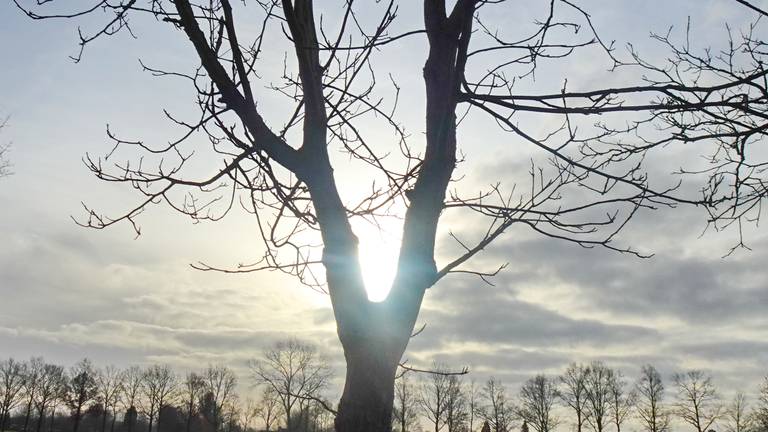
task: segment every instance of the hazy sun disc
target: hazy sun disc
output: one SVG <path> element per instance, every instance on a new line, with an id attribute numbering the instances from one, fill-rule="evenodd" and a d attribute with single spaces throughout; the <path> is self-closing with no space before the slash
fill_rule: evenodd
<path id="1" fill-rule="evenodd" d="M 389 293 L 395 275 L 399 250 L 402 225 L 400 220 L 393 218 L 379 220 L 380 228 L 366 221 L 358 220 L 352 222 L 353 229 L 359 240 L 359 256 L 362 273 L 369 299 L 376 302 L 383 301 Z"/>

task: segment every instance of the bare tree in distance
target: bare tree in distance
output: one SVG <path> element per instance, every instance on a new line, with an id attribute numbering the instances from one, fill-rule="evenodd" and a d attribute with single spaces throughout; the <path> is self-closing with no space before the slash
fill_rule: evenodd
<path id="1" fill-rule="evenodd" d="M 240 426 L 239 423 L 239 419 L 241 418 L 242 408 L 238 394 L 231 393 L 226 399 L 220 410 L 220 424 L 221 422 L 220 430 L 223 432 L 236 432 Z"/>
<path id="2" fill-rule="evenodd" d="M 245 402 L 242 409 L 240 422 L 244 431 L 247 432 L 253 427 L 253 421 L 258 415 L 258 410 L 259 408 L 256 401 L 249 397 Z"/>
<path id="3" fill-rule="evenodd" d="M 477 385 L 474 379 L 471 379 L 467 389 L 468 422 L 468 427 L 470 431 L 475 431 L 475 422 L 479 411 L 481 407 L 481 400 L 480 390 Z"/>
<path id="4" fill-rule="evenodd" d="M 83 412 L 89 403 L 95 400 L 97 393 L 97 389 L 96 378 L 97 372 L 89 358 L 84 358 L 71 368 L 67 380 L 65 399 L 68 406 L 73 412 L 73 432 L 77 432 L 82 418 Z"/>
<path id="5" fill-rule="evenodd" d="M 237 380 L 233 371 L 229 368 L 223 365 L 209 365 L 202 375 L 204 383 L 204 391 L 211 394 L 213 403 L 212 410 L 212 417 L 210 420 L 214 432 L 218 432 L 220 427 L 222 413 L 224 409 L 235 395 L 235 388 L 237 384 Z"/>
<path id="6" fill-rule="evenodd" d="M 587 416 L 587 421 L 595 432 L 603 432 L 608 423 L 610 414 L 611 400 L 611 384 L 614 378 L 614 371 L 603 363 L 599 361 L 593 361 L 587 368 L 585 378 L 585 389 Z"/>
<path id="7" fill-rule="evenodd" d="M 478 412 L 478 415 L 489 425 L 491 432 L 511 432 L 513 428 L 513 423 L 515 419 L 514 408 L 512 401 L 508 397 L 506 390 L 502 383 L 492 376 L 486 382 L 482 390 L 481 395 L 484 400 L 484 404 Z"/>
<path id="8" fill-rule="evenodd" d="M 637 396 L 636 391 L 632 388 L 627 388 L 627 382 L 620 371 L 614 371 L 609 382 L 609 389 L 608 387 L 610 410 L 610 415 L 616 427 L 616 432 L 621 432 L 621 426 L 630 416 L 635 405 Z"/>
<path id="9" fill-rule="evenodd" d="M 652 63 L 630 48 L 623 56 L 597 33 L 588 10 L 570 0 L 530 1 L 536 8 L 535 28 L 497 20 L 519 2 L 480 0 L 424 0 L 420 29 L 400 29 L 396 2 L 321 2 L 306 0 L 263 0 L 247 4 L 185 0 L 133 0 L 117 3 L 101 0 L 83 9 L 60 10 L 58 1 L 13 0 L 30 18 L 77 18 L 108 10 L 103 26 L 79 33 L 81 51 L 73 58 L 78 62 L 90 41 L 131 29 L 129 17 L 148 16 L 148 21 L 176 29 L 200 65 L 190 71 L 167 71 L 144 65 L 151 74 L 188 80 L 196 93 L 201 115 L 190 122 L 167 114 L 172 124 L 184 130 L 181 137 L 157 146 L 107 131 L 115 145 L 132 153 L 115 166 L 87 155 L 86 163 L 99 179 L 130 185 L 141 195 L 137 203 L 116 216 L 105 216 L 88 207 L 83 225 L 100 229 L 125 221 L 140 233 L 137 218 L 147 206 L 161 202 L 197 221 L 222 219 L 237 202 L 244 202 L 257 218 L 267 250 L 261 262 L 232 269 L 200 264 L 200 269 L 238 272 L 277 269 L 329 293 L 348 370 L 335 425 L 340 432 L 359 430 L 385 431 L 390 427 L 396 370 L 412 333 L 426 290 L 453 272 L 470 272 L 486 278 L 498 270 L 469 267 L 471 259 L 513 226 L 589 248 L 597 246 L 642 255 L 616 239 L 636 212 L 684 204 L 707 209 L 707 222 L 717 229 L 734 227 L 742 245 L 741 224 L 755 222 L 766 194 L 766 161 L 758 151 L 766 130 L 765 55 L 756 24 L 715 52 L 690 48 L 691 36 L 652 36 L 670 53 L 668 61 Z M 529 148 L 533 167 L 519 188 L 495 183 L 479 193 L 450 186 L 463 148 L 476 144 L 474 136 L 459 140 L 459 125 L 496 123 L 507 136 L 502 143 Z M 403 218 L 402 243 L 390 293 L 382 303 L 368 300 L 358 257 L 358 239 L 349 221 L 374 219 L 392 213 Z M 414 136 L 397 120 L 398 85 L 375 77 L 379 66 L 371 59 L 405 39 L 422 39 L 425 121 Z M 575 89 L 556 60 L 587 51 L 591 47 L 601 50 L 609 69 L 639 77 L 623 88 Z M 488 227 L 469 239 L 456 237 L 461 251 L 438 265 L 435 254 L 440 216 L 447 213 L 484 217 Z M 336 177 L 342 167 L 333 162 L 332 149 L 342 149 L 353 166 L 369 168 L 372 193 L 359 199 L 343 199 Z M 647 165 L 674 144 L 696 144 L 687 148 L 706 158 L 681 160 L 677 174 L 693 187 L 684 187 L 676 177 L 651 178 Z M 199 133 L 210 142 L 217 167 L 212 175 L 186 176 L 186 169 L 201 152 L 190 151 Z M 278 126 L 268 124 L 263 115 L 275 108 L 261 104 L 268 89 L 280 93 L 291 106 Z M 284 72 L 273 80 L 262 77 L 261 58 L 290 44 Z M 540 67 L 559 75 L 556 84 L 530 92 L 522 87 L 541 74 Z M 377 144 L 369 124 L 377 123 L 392 130 L 389 146 Z M 243 26 L 245 7 L 264 18 L 259 29 Z M 747 7 L 757 17 L 766 13 L 746 0 L 731 7 Z M 319 20 L 316 8 L 335 16 L 337 20 Z M 317 280 L 316 265 L 324 266 L 325 280 Z"/>
<path id="10" fill-rule="evenodd" d="M 762 432 L 768 431 L 768 376 L 765 376 L 761 385 L 758 397 L 758 402 L 753 413 L 753 421 L 758 430 Z"/>
<path id="11" fill-rule="evenodd" d="M 553 410 L 560 396 L 557 386 L 556 381 L 544 375 L 537 375 L 524 383 L 519 392 L 517 408 L 517 415 L 525 422 L 537 432 L 550 432 L 556 429 L 561 420 L 554 414 Z"/>
<path id="12" fill-rule="evenodd" d="M 449 382 L 449 376 L 445 365 L 434 363 L 432 369 L 435 373 L 427 374 L 423 376 L 419 389 L 419 402 L 423 415 L 430 425 L 430 427 L 434 432 L 438 432 L 442 430 L 446 423 L 446 414 L 448 402 Z"/>
<path id="13" fill-rule="evenodd" d="M 112 365 L 109 365 L 104 368 L 96 371 L 95 380 L 95 400 L 99 402 L 104 408 L 102 415 L 101 432 L 106 432 L 107 419 L 110 413 L 112 417 L 110 429 L 113 432 L 117 415 L 117 406 L 119 402 L 123 382 L 124 372 Z"/>
<path id="14" fill-rule="evenodd" d="M 462 379 L 462 375 L 450 374 L 448 380 L 445 409 L 445 425 L 448 432 L 464 432 L 468 426 L 468 409 L 464 383 Z"/>
<path id="15" fill-rule="evenodd" d="M 294 339 L 278 342 L 264 351 L 262 359 L 250 361 L 250 367 L 254 380 L 259 384 L 273 388 L 280 400 L 282 411 L 285 417 L 286 429 L 292 430 L 294 409 L 302 407 L 306 400 L 321 400 L 321 392 L 327 387 L 331 372 L 326 362 L 317 351 L 316 346 Z"/>
<path id="16" fill-rule="evenodd" d="M 670 418 L 668 409 L 664 404 L 664 400 L 665 388 L 660 374 L 653 365 L 644 365 L 641 370 L 641 373 L 636 386 L 638 397 L 636 404 L 638 415 L 646 432 L 668 432 L 670 425 Z"/>
<path id="17" fill-rule="evenodd" d="M 125 412 L 123 418 L 127 428 L 127 432 L 133 432 L 140 404 L 140 398 L 143 387 L 144 372 L 137 366 L 131 366 L 124 371 L 121 400 Z"/>
<path id="18" fill-rule="evenodd" d="M 201 397 L 205 387 L 205 382 L 202 376 L 195 372 L 190 372 L 185 375 L 185 378 L 182 384 L 182 391 L 181 396 L 183 400 L 186 413 L 186 432 L 190 432 L 193 418 L 198 415 L 197 405 Z"/>
<path id="19" fill-rule="evenodd" d="M 715 423 L 722 415 L 722 405 L 717 394 L 715 386 L 710 375 L 700 370 L 693 370 L 683 373 L 677 373 L 672 377 L 677 393 L 677 397 L 675 405 L 675 412 L 680 419 L 694 428 L 698 432 L 708 432 Z"/>
<path id="20" fill-rule="evenodd" d="M 262 390 L 257 413 L 258 417 L 261 418 L 264 424 L 264 431 L 269 432 L 271 429 L 273 424 L 276 424 L 281 410 L 280 404 L 281 402 L 279 395 L 275 389 L 271 386 L 265 385 Z"/>
<path id="21" fill-rule="evenodd" d="M 148 427 L 147 432 L 151 432 L 155 423 L 160 424 L 160 415 L 162 408 L 173 401 L 176 395 L 178 382 L 177 376 L 171 368 L 167 365 L 152 365 L 143 371 L 141 383 L 141 388 L 142 396 L 141 400 L 142 406 L 142 413 L 147 417 L 148 423 Z"/>
<path id="22" fill-rule="evenodd" d="M 750 416 L 748 403 L 745 394 L 739 391 L 733 398 L 731 402 L 725 411 L 725 417 L 727 420 L 725 427 L 726 432 L 750 432 L 753 428 L 753 420 Z"/>
<path id="23" fill-rule="evenodd" d="M 26 406 L 25 411 L 25 418 L 23 428 L 23 432 L 27 432 L 38 389 L 43 371 L 44 363 L 42 357 L 33 357 L 25 364 L 24 397 Z"/>
<path id="24" fill-rule="evenodd" d="M 588 412 L 587 407 L 586 384 L 587 367 L 581 364 L 571 363 L 560 378 L 560 397 L 566 406 L 570 407 L 574 411 L 575 417 L 576 432 L 582 432 L 583 425 L 586 421 Z"/>
<path id="25" fill-rule="evenodd" d="M 11 411 L 23 402 L 23 392 L 25 380 L 25 369 L 24 364 L 11 358 L 9 358 L 0 362 L 0 431 L 5 431 L 7 422 L 10 417 Z"/>
<path id="26" fill-rule="evenodd" d="M 415 384 L 411 382 L 409 371 L 405 371 L 395 380 L 395 394 L 393 414 L 393 431 L 400 432 L 413 432 L 418 425 L 418 421 L 420 409 L 418 389 Z"/>
<path id="27" fill-rule="evenodd" d="M 35 396 L 35 403 L 38 415 L 36 432 L 41 432 L 46 416 L 46 412 L 64 398 L 69 391 L 67 388 L 68 384 L 66 375 L 63 367 L 47 363 L 42 366 L 38 380 Z"/>

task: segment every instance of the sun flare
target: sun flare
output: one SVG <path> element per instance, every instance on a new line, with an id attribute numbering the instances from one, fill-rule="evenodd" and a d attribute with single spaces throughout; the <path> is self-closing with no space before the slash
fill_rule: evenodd
<path id="1" fill-rule="evenodd" d="M 353 220 L 352 225 L 353 229 L 359 240 L 359 257 L 364 281 L 369 299 L 376 302 L 383 301 L 389 293 L 395 274 L 400 245 L 402 222 L 395 218 L 381 218 L 378 225 L 362 220 Z"/>

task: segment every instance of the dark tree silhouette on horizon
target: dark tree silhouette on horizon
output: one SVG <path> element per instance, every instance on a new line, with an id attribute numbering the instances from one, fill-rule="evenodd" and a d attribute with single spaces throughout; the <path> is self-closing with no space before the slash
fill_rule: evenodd
<path id="1" fill-rule="evenodd" d="M 221 1 L 167 0 L 100 0 L 88 9 L 64 11 L 56 0 L 14 2 L 32 18 L 76 18 L 107 11 L 104 27 L 79 31 L 81 51 L 73 58 L 79 62 L 88 43 L 132 28 L 128 17 L 149 15 L 160 25 L 172 26 L 190 43 L 189 54 L 200 61 L 194 71 L 167 71 L 143 65 L 152 74 L 187 79 L 196 90 L 201 117 L 191 122 L 167 115 L 172 123 L 186 132 L 166 145 L 155 146 L 107 132 L 117 148 L 129 147 L 141 154 L 130 162 L 112 164 L 86 156 L 87 166 L 102 180 L 127 184 L 143 195 L 140 201 L 121 215 L 109 217 L 89 208 L 83 225 L 100 229 L 125 221 L 139 233 L 138 217 L 147 206 L 162 202 L 195 220 L 220 220 L 241 198 L 258 221 L 267 250 L 261 262 L 228 270 L 200 263 L 198 269 L 240 272 L 277 269 L 329 294 L 346 363 L 346 377 L 336 419 L 337 431 L 385 431 L 390 429 L 396 372 L 413 331 L 426 290 L 448 275 L 459 271 L 487 278 L 498 271 L 468 267 L 470 260 L 512 227 L 583 246 L 643 255 L 614 240 L 637 211 L 685 204 L 706 209 L 708 223 L 719 229 L 756 221 L 766 194 L 766 162 L 759 148 L 768 126 L 763 42 L 754 25 L 716 54 L 676 43 L 668 34 L 652 36 L 669 52 L 669 61 L 657 65 L 630 49 L 625 60 L 596 31 L 588 11 L 571 0 L 538 1 L 541 16 L 533 27 L 501 25 L 493 20 L 501 8 L 515 8 L 516 2 L 493 0 L 423 1 L 423 28 L 401 32 L 396 26 L 399 10 L 394 1 L 322 3 L 338 20 L 320 21 L 312 0 L 261 0 L 249 4 L 262 16 L 259 30 L 242 30 L 245 4 Z M 529 179 L 517 188 L 496 184 L 479 193 L 450 188 L 463 154 L 457 133 L 464 121 L 494 122 L 513 142 L 532 151 Z M 398 84 L 385 99 L 378 89 L 391 82 L 378 79 L 371 58 L 406 38 L 423 38 L 427 48 L 422 54 L 426 112 L 423 143 L 407 133 L 397 119 Z M 372 303 L 367 296 L 358 257 L 358 239 L 349 221 L 359 218 L 373 220 L 393 211 L 403 218 L 402 239 L 394 282 L 385 301 Z M 590 47 L 599 47 L 616 71 L 641 71 L 642 75 L 632 86 L 572 91 L 564 77 L 562 86 L 530 93 L 517 87 L 544 67 Z M 267 123 L 262 115 L 271 108 L 261 101 L 259 59 L 280 38 L 293 46 L 280 83 L 267 85 L 295 106 L 281 128 Z M 476 239 L 454 237 L 462 251 L 439 266 L 434 255 L 440 219 L 445 212 L 479 216 L 488 224 Z M 329 147 L 339 147 L 376 179 L 368 195 L 356 202 L 342 200 Z M 651 178 L 645 161 L 682 142 L 705 159 L 681 160 L 679 174 L 687 187 L 673 178 Z M 200 159 L 185 145 L 190 137 L 202 134 L 209 142 L 216 160 L 225 159 L 211 176 L 190 177 L 187 166 Z M 365 129 L 373 121 L 391 128 L 399 155 L 388 154 Z M 746 0 L 734 0 L 733 7 L 745 7 L 757 17 L 767 13 Z M 551 131 L 540 133 L 540 126 L 555 123 Z M 324 278 L 318 276 L 316 266 L 323 266 Z"/>
<path id="2" fill-rule="evenodd" d="M 73 432 L 78 431 L 84 410 L 91 402 L 95 400 L 98 392 L 97 383 L 97 372 L 92 363 L 88 358 L 84 358 L 72 367 L 66 379 L 66 388 L 64 394 L 66 403 L 73 413 Z"/>

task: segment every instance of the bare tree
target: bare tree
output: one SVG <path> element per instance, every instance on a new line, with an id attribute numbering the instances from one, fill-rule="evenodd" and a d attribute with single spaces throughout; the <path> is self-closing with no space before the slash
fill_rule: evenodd
<path id="1" fill-rule="evenodd" d="M 261 418 L 264 423 L 264 430 L 268 432 L 271 430 L 273 424 L 275 424 L 280 414 L 280 405 L 281 401 L 278 393 L 272 386 L 266 385 L 262 391 L 257 413 L 258 417 Z"/>
<path id="2" fill-rule="evenodd" d="M 104 411 L 102 415 L 102 419 L 101 432 L 106 432 L 106 427 L 107 418 L 110 412 L 112 417 L 110 429 L 113 432 L 117 415 L 117 406 L 120 400 L 124 376 L 124 372 L 111 364 L 103 369 L 97 371 L 95 378 L 95 399 L 102 404 Z"/>
<path id="3" fill-rule="evenodd" d="M 395 381 L 395 395 L 393 417 L 393 430 L 399 432 L 411 432 L 418 426 L 419 400 L 418 391 L 415 386 L 410 380 L 408 371 L 404 371 Z"/>
<path id="4" fill-rule="evenodd" d="M 12 410 L 22 402 L 25 376 L 25 371 L 24 364 L 11 358 L 0 362 L 0 431 L 6 430 L 6 425 Z"/>
<path id="5" fill-rule="evenodd" d="M 660 373 L 651 365 L 644 365 L 641 370 L 641 374 L 636 386 L 636 390 L 638 395 L 637 404 L 637 411 L 646 432 L 668 432 L 670 422 L 669 413 L 665 406 L 663 401 L 665 388 Z"/>
<path id="6" fill-rule="evenodd" d="M 602 432 L 607 425 L 610 414 L 611 400 L 611 384 L 614 378 L 614 371 L 601 362 L 595 361 L 588 366 L 585 377 L 585 394 L 586 408 L 588 412 L 587 421 L 596 432 Z"/>
<path id="7" fill-rule="evenodd" d="M 38 413 L 38 417 L 36 431 L 41 432 L 46 413 L 49 409 L 60 401 L 69 391 L 67 388 L 69 383 L 65 374 L 63 367 L 52 364 L 44 364 L 41 370 L 35 392 L 35 403 Z"/>
<path id="8" fill-rule="evenodd" d="M 518 397 L 517 414 L 526 424 L 532 426 L 536 432 L 551 432 L 559 425 L 559 418 L 555 416 L 552 410 L 560 396 L 557 386 L 555 381 L 544 375 L 538 375 L 524 382 Z"/>
<path id="9" fill-rule="evenodd" d="M 43 374 L 44 362 L 42 357 L 33 357 L 25 365 L 25 375 L 23 392 L 26 405 L 25 412 L 25 418 L 23 428 L 23 432 L 27 432 L 31 415 L 42 374 Z"/>
<path id="10" fill-rule="evenodd" d="M 700 370 L 692 370 L 685 373 L 677 373 L 672 377 L 677 391 L 677 397 L 675 405 L 675 413 L 685 422 L 695 428 L 697 432 L 708 432 L 712 426 L 722 415 L 722 406 L 720 402 L 711 376 Z"/>
<path id="11" fill-rule="evenodd" d="M 471 379 L 467 390 L 468 420 L 468 427 L 470 431 L 475 431 L 475 420 L 481 407 L 480 400 L 480 393 L 477 385 L 474 379 Z"/>
<path id="12" fill-rule="evenodd" d="M 148 421 L 148 432 L 151 432 L 155 421 L 160 425 L 160 413 L 162 408 L 173 401 L 177 387 L 177 378 L 175 374 L 168 365 L 152 365 L 143 372 L 141 389 L 143 396 L 142 405 L 142 410 Z"/>
<path id="13" fill-rule="evenodd" d="M 192 419 L 198 414 L 196 406 L 201 397 L 203 391 L 205 387 L 205 382 L 202 376 L 194 372 L 186 373 L 182 388 L 182 395 L 184 406 L 186 413 L 186 432 L 190 432 L 191 430 Z"/>
<path id="14" fill-rule="evenodd" d="M 191 122 L 168 116 L 184 135 L 158 147 L 107 131 L 116 146 L 141 152 L 129 158 L 143 162 L 113 165 L 87 157 L 88 167 L 100 178 L 137 188 L 141 198 L 120 215 L 109 217 L 88 208 L 84 225 L 100 229 L 125 221 L 138 231 L 137 218 L 146 207 L 161 201 L 195 220 L 219 220 L 238 202 L 234 197 L 240 193 L 259 222 L 267 252 L 255 265 L 228 269 L 202 264 L 201 269 L 241 272 L 270 269 L 284 271 L 329 294 L 348 368 L 335 426 L 341 432 L 363 429 L 378 432 L 390 429 L 396 370 L 411 336 L 426 290 L 454 271 L 468 271 L 485 278 L 496 271 L 468 268 L 471 259 L 515 224 L 542 235 L 590 247 L 600 246 L 624 252 L 637 252 L 614 241 L 636 211 L 684 204 L 705 207 L 717 229 L 755 221 L 766 195 L 766 161 L 750 149 L 761 144 L 766 129 L 763 39 L 746 30 L 741 40 L 730 40 L 722 56 L 694 53 L 686 42 L 681 46 L 667 37 L 655 37 L 670 53 L 669 61 L 656 66 L 631 50 L 624 61 L 596 32 L 588 12 L 571 0 L 531 1 L 540 8 L 535 28 L 496 21 L 501 7 L 519 8 L 518 2 L 482 0 L 424 0 L 422 29 L 402 31 L 395 26 L 398 10 L 394 2 L 314 2 L 310 0 L 266 0 L 248 3 L 263 15 L 262 28 L 242 30 L 241 7 L 222 1 L 164 0 L 97 1 L 95 6 L 64 13 L 40 12 L 62 2 L 13 0 L 30 18 L 78 18 L 107 9 L 106 22 L 91 33 L 79 32 L 81 51 L 92 41 L 130 28 L 129 15 L 148 15 L 156 23 L 180 30 L 200 64 L 192 71 L 165 71 L 146 66 L 153 74 L 188 80 L 196 93 L 201 115 Z M 467 120 L 495 121 L 510 138 L 529 146 L 531 154 L 545 153 L 548 160 L 535 160 L 528 188 L 495 185 L 478 194 L 455 188 L 448 192 L 461 149 L 457 133 L 464 112 Z M 396 119 L 397 84 L 389 98 L 383 98 L 371 58 L 396 41 L 426 36 L 423 73 L 426 101 L 423 150 Z M 358 257 L 358 239 L 349 220 L 376 217 L 396 211 L 403 217 L 402 242 L 391 291 L 382 303 L 368 300 Z M 522 94 L 519 83 L 537 76 L 537 68 L 551 66 L 560 75 L 569 70 L 549 61 L 573 55 L 590 46 L 599 47 L 614 70 L 642 71 L 643 80 L 627 87 L 572 91 L 565 85 Z M 282 53 L 283 45 L 270 40 L 284 36 L 293 49 L 278 83 L 265 86 L 284 95 L 291 108 L 279 127 L 270 127 L 262 114 L 272 109 L 262 104 L 260 63 L 265 51 Z M 471 240 L 461 240 L 462 252 L 438 266 L 435 255 L 440 215 L 462 211 L 486 218 L 488 228 Z M 664 155 L 671 143 L 695 143 L 708 164 L 702 168 L 683 159 L 679 175 L 701 187 L 682 188 L 676 178 L 651 181 L 647 166 L 656 154 Z M 359 200 L 343 199 L 335 176 L 342 168 L 332 162 L 331 147 L 348 152 L 350 163 L 370 169 L 373 192 Z M 199 155 L 188 147 L 199 132 L 207 135 L 212 151 L 226 160 L 210 176 L 187 177 L 190 159 Z M 374 144 L 366 129 L 376 120 L 393 130 L 400 154 L 388 159 L 388 147 Z M 340 16 L 332 28 L 316 17 L 316 6 Z M 325 267 L 325 281 L 316 279 L 315 265 Z M 557 125 L 539 136 L 535 131 L 548 123 Z M 571 34 L 551 29 L 591 29 Z M 309 231 L 321 241 L 307 241 Z M 368 19 L 357 19 L 363 9 Z"/>
<path id="15" fill-rule="evenodd" d="M 212 405 L 211 413 L 212 418 L 208 419 L 212 426 L 214 432 L 218 432 L 221 425 L 221 416 L 225 406 L 227 406 L 235 395 L 234 393 L 237 382 L 234 372 L 229 368 L 223 365 L 209 365 L 202 376 L 204 383 L 204 391 L 211 395 Z"/>
<path id="16" fill-rule="evenodd" d="M 768 375 L 763 380 L 759 393 L 757 406 L 755 407 L 752 418 L 756 427 L 760 432 L 764 432 L 768 431 Z"/>
<path id="17" fill-rule="evenodd" d="M 137 417 L 143 385 L 144 373 L 138 366 L 132 366 L 124 371 L 124 376 L 121 399 L 125 413 L 124 418 L 127 428 L 127 432 L 132 432 L 135 425 L 135 421 Z"/>
<path id="18" fill-rule="evenodd" d="M 250 397 L 246 399 L 245 403 L 241 412 L 241 419 L 240 421 L 244 432 L 249 432 L 252 428 L 253 424 L 253 420 L 258 416 L 258 410 L 259 408 L 256 401 Z"/>
<path id="19" fill-rule="evenodd" d="M 220 413 L 219 417 L 220 417 L 219 423 L 221 423 L 220 429 L 223 432 L 235 432 L 241 427 L 239 423 L 241 416 L 242 409 L 238 395 L 231 393 L 225 400 L 219 411 Z"/>
<path id="20" fill-rule="evenodd" d="M 491 377 L 485 384 L 482 390 L 482 396 L 485 402 L 483 407 L 479 410 L 478 414 L 489 426 L 492 432 L 511 432 L 513 427 L 514 415 L 513 405 L 507 395 L 506 390 L 502 383 Z"/>
<path id="21" fill-rule="evenodd" d="M 587 408 L 586 383 L 587 367 L 581 364 L 571 363 L 560 378 L 561 387 L 560 388 L 560 396 L 565 405 L 573 409 L 576 421 L 576 432 L 582 432 L 583 425 L 586 420 L 588 411 Z"/>
<path id="22" fill-rule="evenodd" d="M 444 365 L 434 364 L 432 368 L 434 372 L 426 375 L 422 380 L 419 393 L 419 403 L 423 414 L 431 425 L 432 429 L 435 432 L 442 430 L 446 423 L 446 414 L 448 402 L 449 382 L 449 376 L 447 373 L 447 369 Z"/>
<path id="23" fill-rule="evenodd" d="M 621 426 L 630 415 L 635 404 L 636 400 L 636 392 L 632 389 L 627 390 L 627 383 L 623 375 L 620 371 L 614 371 L 609 382 L 609 386 L 608 390 L 609 394 L 610 415 L 616 427 L 616 432 L 621 432 Z"/>
<path id="24" fill-rule="evenodd" d="M 287 429 L 292 431 L 294 410 L 308 400 L 319 400 L 321 393 L 327 385 L 331 372 L 325 360 L 321 358 L 314 346 L 294 339 L 280 342 L 265 350 L 262 359 L 250 363 L 252 373 L 256 383 L 265 385 L 274 389 L 280 399 Z"/>
<path id="25" fill-rule="evenodd" d="M 468 414 L 467 399 L 461 375 L 452 374 L 448 376 L 448 383 L 446 395 L 445 414 L 445 424 L 448 432 L 462 432 L 466 430 L 467 426 Z"/>
<path id="26" fill-rule="evenodd" d="M 67 380 L 65 401 L 73 413 L 73 432 L 78 432 L 83 410 L 89 403 L 95 400 L 97 392 L 96 377 L 97 373 L 92 363 L 88 358 L 84 358 L 72 367 Z"/>
<path id="27" fill-rule="evenodd" d="M 727 432 L 748 432 L 752 430 L 752 418 L 749 417 L 748 404 L 745 394 L 740 392 L 735 395 L 730 404 L 725 411 L 725 417 L 728 421 L 725 427 Z"/>

